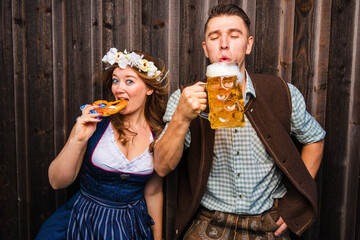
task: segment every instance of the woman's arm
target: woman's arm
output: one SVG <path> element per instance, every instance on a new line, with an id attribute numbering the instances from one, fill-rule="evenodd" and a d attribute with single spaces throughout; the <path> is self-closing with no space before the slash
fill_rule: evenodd
<path id="1" fill-rule="evenodd" d="M 161 240 L 162 238 L 162 227 L 163 205 L 163 178 L 159 177 L 155 172 L 151 178 L 146 185 L 144 194 L 148 210 L 149 215 L 151 216 L 155 223 L 152 227 L 153 234 L 154 236 L 154 240 Z"/>
<path id="2" fill-rule="evenodd" d="M 49 181 L 51 186 L 55 189 L 60 189 L 68 187 L 76 178 L 80 170 L 83 159 L 86 149 L 88 140 L 92 135 L 96 129 L 96 124 L 102 120 L 100 119 L 95 119 L 101 115 L 101 113 L 97 114 L 90 114 L 90 111 L 97 107 L 88 105 L 83 109 L 82 114 L 78 119 L 72 130 L 68 140 L 58 156 L 53 160 L 49 167 L 48 171 Z"/>

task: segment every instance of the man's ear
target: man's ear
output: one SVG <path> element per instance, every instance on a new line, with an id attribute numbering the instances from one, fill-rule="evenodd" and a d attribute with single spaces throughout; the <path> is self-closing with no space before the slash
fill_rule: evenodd
<path id="1" fill-rule="evenodd" d="M 208 53 L 207 49 L 206 44 L 205 42 L 202 42 L 202 44 L 205 56 L 208 58 Z"/>
<path id="2" fill-rule="evenodd" d="M 247 44 L 246 54 L 250 54 L 251 52 L 254 39 L 253 36 L 249 36 Z"/>

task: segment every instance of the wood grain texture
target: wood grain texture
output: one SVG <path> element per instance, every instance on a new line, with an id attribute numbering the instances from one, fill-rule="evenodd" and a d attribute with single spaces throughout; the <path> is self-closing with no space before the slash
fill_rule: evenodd
<path id="1" fill-rule="evenodd" d="M 8 236 L 8 239 L 19 239 L 19 229 L 18 192 L 13 190 L 17 189 L 17 180 L 16 147 L 16 140 L 14 134 L 16 130 L 16 121 L 14 103 L 15 96 L 14 75 L 13 37 L 12 26 L 13 22 L 11 9 L 11 1 L 0 1 L 0 23 L 1 27 L 0 40 L 0 71 L 1 75 L 0 88 L 0 104 L 2 111 L 2 118 L 0 122 L 0 192 L 2 193 L 0 197 L 0 224 L 0 236 Z"/>
<path id="2" fill-rule="evenodd" d="M 358 54 L 354 54 L 358 49 L 358 30 L 354 31 L 358 22 L 359 4 L 354 1 L 332 1 L 332 15 L 329 60 L 329 65 L 328 86 L 326 114 L 327 144 L 325 150 L 323 169 L 323 191 L 321 219 L 337 219 L 339 222 L 331 221 L 326 221 L 321 224 L 320 229 L 320 235 L 325 238 L 344 239 L 355 239 L 355 223 L 356 217 L 354 207 L 357 203 L 358 177 L 356 173 L 352 170 L 354 166 L 358 170 L 359 162 L 358 151 L 351 147 L 354 143 L 359 147 L 358 127 L 354 125 L 353 117 L 356 110 L 352 107 L 357 106 L 359 89 L 354 89 L 359 85 L 355 79 L 358 75 Z M 354 99 L 356 103 L 354 106 Z"/>
<path id="3" fill-rule="evenodd" d="M 131 50 L 135 49 L 147 52 L 162 59 L 170 70 L 170 94 L 180 86 L 203 78 L 208 61 L 205 57 L 201 44 L 204 39 L 204 26 L 209 9 L 216 4 L 230 2 L 238 5 L 246 11 L 251 21 L 250 33 L 256 37 L 251 54 L 245 57 L 247 72 L 274 74 L 297 86 L 304 96 L 308 110 L 327 131 L 323 163 L 316 180 L 318 188 L 320 213 L 317 222 L 302 236 L 293 238 L 305 240 L 332 239 L 351 240 L 360 238 L 360 165 L 359 161 L 360 127 L 359 95 L 360 91 L 360 58 L 359 1 L 353 0 L 206 0 L 202 1 L 190 0 L 86 0 L 74 1 L 52 0 L 32 0 L 0 1 L 0 75 L 0 106 L 3 111 L 0 134 L 0 189 L 2 193 L 0 209 L 0 239 L 33 239 L 43 221 L 79 189 L 78 180 L 66 190 L 52 191 L 47 178 L 47 169 L 50 163 L 63 147 L 82 105 L 104 97 L 106 91 L 96 80 L 105 65 L 100 61 L 110 47 Z M 165 177 L 164 239 L 172 239 L 174 235 L 173 225 L 176 201 L 177 171 Z"/>
<path id="4" fill-rule="evenodd" d="M 48 183 L 47 170 L 49 162 L 53 159 L 54 149 L 53 141 L 54 137 L 53 132 L 53 100 L 52 55 L 52 33 L 51 22 L 52 16 L 51 1 L 34 1 L 31 3 L 27 3 L 25 7 L 27 20 L 26 29 L 25 41 L 27 52 L 25 59 L 27 68 L 24 80 L 27 82 L 26 94 L 24 98 L 26 106 L 27 124 L 27 136 L 26 140 L 28 144 L 28 159 L 27 166 L 29 187 L 27 191 L 29 195 L 29 222 L 30 236 L 33 238 L 41 224 L 53 209 L 52 202 L 53 199 L 49 193 L 50 187 Z"/>
<path id="5" fill-rule="evenodd" d="M 314 10 L 314 19 L 312 36 L 313 46 L 312 57 L 313 61 L 311 62 L 313 71 L 310 80 L 311 85 L 308 87 L 312 89 L 310 89 L 307 102 L 308 110 L 324 128 L 325 124 L 326 102 L 327 88 L 328 68 L 329 56 L 330 34 L 329 30 L 331 25 L 331 0 L 323 0 L 321 1 L 315 1 Z"/>
<path id="6" fill-rule="evenodd" d="M 17 200 L 18 213 L 17 217 L 18 225 L 18 235 L 19 239 L 29 239 L 30 235 L 30 229 L 29 224 L 30 220 L 29 197 L 29 184 L 28 153 L 27 131 L 28 127 L 27 125 L 28 118 L 26 114 L 26 93 L 27 88 L 26 75 L 27 66 L 25 57 L 27 53 L 25 38 L 26 40 L 25 28 L 27 20 L 25 13 L 26 12 L 24 4 L 20 1 L 13 1 L 12 4 L 13 37 L 12 35 L 13 45 L 14 73 L 14 97 L 15 119 L 15 132 L 14 137 L 16 144 L 16 165 L 17 179 L 13 183 L 17 190 Z"/>
<path id="7" fill-rule="evenodd" d="M 279 50 L 280 46 L 279 42 L 280 30 L 280 17 L 281 9 L 280 7 L 281 1 L 273 1 L 268 0 L 264 1 L 257 1 L 256 10 L 256 23 L 255 32 L 256 36 L 255 41 L 255 46 L 253 48 L 255 57 L 255 61 L 254 72 L 259 73 L 264 73 L 271 74 L 279 76 L 280 72 Z"/>

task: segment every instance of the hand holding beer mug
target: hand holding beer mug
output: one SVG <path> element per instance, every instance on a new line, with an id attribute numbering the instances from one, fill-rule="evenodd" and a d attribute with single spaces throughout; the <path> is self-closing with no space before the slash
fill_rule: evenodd
<path id="1" fill-rule="evenodd" d="M 221 62 L 219 63 L 214 63 L 208 66 L 206 72 L 207 80 L 207 84 L 206 88 L 208 93 L 209 111 L 209 118 L 212 129 L 222 128 L 241 127 L 245 126 L 244 111 L 244 104 L 242 90 L 242 85 L 244 77 L 236 63 L 231 63 Z"/>

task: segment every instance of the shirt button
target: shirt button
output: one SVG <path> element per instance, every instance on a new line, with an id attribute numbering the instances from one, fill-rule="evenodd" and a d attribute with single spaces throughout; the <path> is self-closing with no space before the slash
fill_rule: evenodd
<path id="1" fill-rule="evenodd" d="M 240 173 L 237 173 L 237 176 L 240 177 Z"/>
<path id="2" fill-rule="evenodd" d="M 235 128 L 234 133 L 237 133 L 239 131 L 236 129 Z"/>
<path id="3" fill-rule="evenodd" d="M 239 198 L 242 198 L 242 196 L 243 195 L 239 194 Z"/>
<path id="4" fill-rule="evenodd" d="M 236 155 L 239 155 L 239 151 L 238 152 L 237 150 Z"/>

